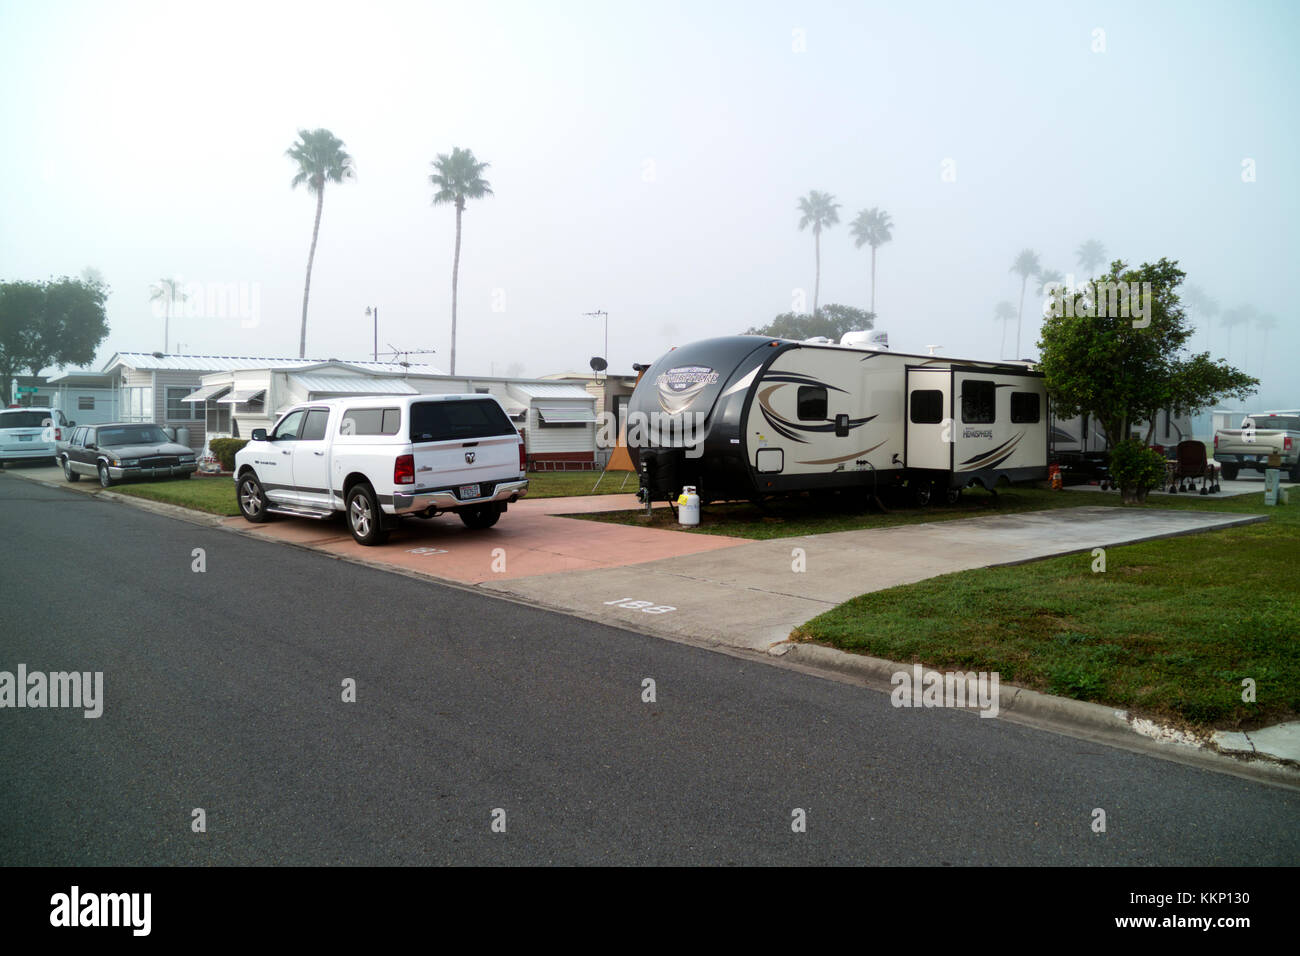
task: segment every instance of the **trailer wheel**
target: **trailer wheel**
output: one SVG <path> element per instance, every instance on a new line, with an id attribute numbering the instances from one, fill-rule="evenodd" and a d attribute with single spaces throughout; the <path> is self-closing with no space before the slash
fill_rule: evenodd
<path id="1" fill-rule="evenodd" d="M 912 500 L 914 505 L 919 508 L 924 508 L 929 506 L 932 500 L 934 487 L 930 482 L 921 481 L 916 483 L 912 488 L 911 493 Z"/>
<path id="2" fill-rule="evenodd" d="M 944 500 L 946 505 L 951 506 L 957 505 L 961 499 L 963 493 L 963 489 L 959 487 L 947 487 L 944 492 Z"/>

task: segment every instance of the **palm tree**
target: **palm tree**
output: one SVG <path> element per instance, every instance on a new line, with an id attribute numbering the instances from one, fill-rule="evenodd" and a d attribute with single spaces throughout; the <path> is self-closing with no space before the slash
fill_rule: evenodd
<path id="1" fill-rule="evenodd" d="M 1016 318 L 1017 313 L 1015 305 L 1008 301 L 1002 300 L 996 306 L 994 312 L 995 321 L 1002 322 L 1002 340 L 999 354 L 1001 358 L 1005 358 L 1005 348 L 1006 330 L 1010 320 Z"/>
<path id="2" fill-rule="evenodd" d="M 851 230 L 855 240 L 855 247 L 860 248 L 864 245 L 871 245 L 871 288 L 870 311 L 875 315 L 875 303 L 874 299 L 876 268 L 876 253 L 879 246 L 891 240 L 893 223 L 888 213 L 875 207 L 868 210 L 860 211 L 851 225 Z"/>
<path id="3" fill-rule="evenodd" d="M 1243 305 L 1223 312 L 1220 318 L 1220 324 L 1228 330 L 1227 348 L 1225 356 L 1230 363 L 1232 359 L 1231 345 L 1232 341 L 1232 329 L 1240 325 L 1248 327 L 1249 323 L 1253 320 L 1256 313 L 1254 307 L 1249 305 Z M 1247 363 L 1243 361 L 1243 370 Z"/>
<path id="4" fill-rule="evenodd" d="M 493 194 L 490 184 L 481 177 L 490 164 L 477 161 L 471 150 L 454 148 L 451 154 L 439 154 L 431 164 L 434 170 L 429 179 L 431 184 L 437 188 L 432 201 L 434 205 L 453 203 L 456 211 L 456 232 L 452 282 L 452 313 L 450 373 L 455 375 L 456 359 L 457 302 L 458 272 L 462 230 L 462 216 L 467 199 L 478 199 Z"/>
<path id="5" fill-rule="evenodd" d="M 1268 365 L 1268 353 L 1267 342 L 1269 332 L 1277 327 L 1279 321 L 1271 314 L 1261 314 L 1255 320 L 1255 324 L 1260 331 L 1262 339 L 1261 356 L 1261 363 L 1258 369 L 1262 377 Z"/>
<path id="6" fill-rule="evenodd" d="M 1038 255 L 1030 249 L 1024 249 L 1019 253 L 1014 261 L 1010 271 L 1017 273 L 1022 277 L 1022 287 L 1019 310 L 1017 316 L 1017 329 L 1016 348 L 1014 358 L 1020 358 L 1020 345 L 1024 295 L 1029 278 L 1038 274 L 1041 270 Z"/>
<path id="7" fill-rule="evenodd" d="M 297 141 L 286 151 L 286 155 L 298 164 L 298 170 L 291 182 L 291 188 L 306 184 L 308 191 L 316 195 L 316 212 L 305 280 L 301 325 L 299 358 L 305 357 L 306 334 L 310 283 L 320 224 L 324 189 L 327 182 L 339 184 L 356 178 L 352 157 L 343 149 L 344 143 L 326 129 L 311 130 L 299 130 Z"/>
<path id="8" fill-rule="evenodd" d="M 833 195 L 811 190 L 807 196 L 799 199 L 798 208 L 802 215 L 798 226 L 801 231 L 811 225 L 815 243 L 816 270 L 814 294 L 813 315 L 817 315 L 818 309 L 820 274 L 820 235 L 823 229 L 836 225 L 839 221 L 838 212 L 839 204 L 835 203 Z"/>
<path id="9" fill-rule="evenodd" d="M 1106 256 L 1105 248 L 1102 243 L 1093 238 L 1082 243 L 1076 251 L 1076 257 L 1079 264 L 1086 274 L 1090 278 L 1097 267 L 1104 263 Z"/>
<path id="10" fill-rule="evenodd" d="M 150 302 L 163 302 L 165 311 L 164 354 L 169 352 L 169 329 L 170 307 L 173 302 L 185 302 L 189 296 L 181 290 L 179 280 L 163 278 L 150 287 Z"/>
<path id="11" fill-rule="evenodd" d="M 1189 285 L 1186 289 L 1185 295 L 1192 312 L 1198 319 L 1205 332 L 1205 346 L 1208 351 L 1210 347 L 1209 337 L 1210 320 L 1219 314 L 1220 309 L 1218 303 L 1197 286 Z"/>

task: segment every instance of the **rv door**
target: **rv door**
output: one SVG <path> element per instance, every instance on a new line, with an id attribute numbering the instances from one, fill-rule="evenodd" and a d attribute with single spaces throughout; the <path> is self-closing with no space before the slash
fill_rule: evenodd
<path id="1" fill-rule="evenodd" d="M 947 369 L 909 369 L 907 376 L 907 418 L 906 465 L 909 469 L 950 470 L 953 435 L 952 404 L 952 372 Z"/>

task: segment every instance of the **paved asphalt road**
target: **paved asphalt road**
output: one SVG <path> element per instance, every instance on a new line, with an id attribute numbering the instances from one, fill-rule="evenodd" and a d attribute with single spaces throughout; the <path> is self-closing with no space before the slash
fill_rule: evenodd
<path id="1" fill-rule="evenodd" d="M 0 709 L 0 864 L 734 863 L 997 864 L 1295 864 L 1300 861 L 1300 794 L 964 713 L 896 709 L 878 692 L 467 593 L 0 475 L 0 670 L 103 670 L 105 705 L 99 720 L 66 710 Z M 1108 832 L 1094 835 L 1089 826 L 1096 806 L 1107 811 Z M 206 810 L 208 833 L 190 832 L 194 807 Z M 807 833 L 791 832 L 792 809 L 807 811 Z M 357 680 L 357 703 L 341 702 L 343 679 Z M 640 700 L 644 677 L 657 681 L 657 703 Z M 506 810 L 506 833 L 489 829 L 494 807 Z M 193 548 L 206 550 L 206 573 L 191 571 Z"/>

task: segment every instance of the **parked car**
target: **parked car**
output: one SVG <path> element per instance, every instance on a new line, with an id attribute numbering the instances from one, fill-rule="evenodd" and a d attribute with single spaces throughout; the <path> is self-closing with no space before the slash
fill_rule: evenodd
<path id="1" fill-rule="evenodd" d="M 71 482 L 78 481 L 82 475 L 97 477 L 102 487 L 110 487 L 114 482 L 126 479 L 187 477 L 197 470 L 197 456 L 190 447 L 172 441 L 159 425 L 135 423 L 109 423 L 75 428 L 59 457 L 66 479 Z"/>
<path id="2" fill-rule="evenodd" d="M 66 419 L 62 411 L 56 409 L 19 407 L 0 410 L 0 463 L 8 461 L 32 461 L 57 458 L 59 445 L 73 424 Z"/>
<path id="3" fill-rule="evenodd" d="M 322 519 L 343 511 L 353 537 L 363 545 L 382 544 L 400 515 L 431 517 L 453 511 L 470 529 L 485 529 L 495 524 L 509 504 L 527 495 L 526 460 L 523 440 L 498 401 L 489 395 L 453 395 L 377 396 L 327 400 L 294 406 L 282 415 L 270 433 L 254 428 L 250 442 L 236 454 L 234 477 L 241 514 L 252 523 L 266 521 L 271 513 Z"/>
<path id="4" fill-rule="evenodd" d="M 1300 414 L 1259 413 L 1247 416 L 1239 429 L 1218 429 L 1214 436 L 1214 458 L 1221 465 L 1224 479 L 1235 480 L 1241 468 L 1251 468 L 1261 473 L 1266 470 L 1269 457 L 1276 453 L 1280 458 L 1280 470 L 1288 472 L 1291 481 L 1300 481 Z"/>

